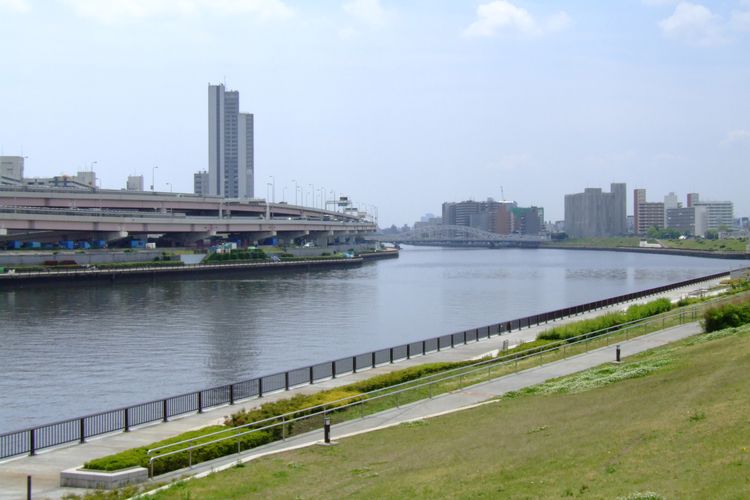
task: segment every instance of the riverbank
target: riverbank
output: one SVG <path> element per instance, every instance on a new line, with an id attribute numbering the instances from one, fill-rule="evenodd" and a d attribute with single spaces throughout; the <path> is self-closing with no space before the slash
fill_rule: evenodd
<path id="1" fill-rule="evenodd" d="M 645 254 L 670 255 L 684 256 L 704 258 L 713 258 L 737 260 L 750 260 L 750 253 L 738 252 L 731 252 L 709 251 L 684 249 L 666 248 L 619 247 L 595 246 L 578 246 L 558 244 L 543 242 L 539 248 L 546 249 L 573 250 L 604 251 L 615 252 L 625 252 Z"/>
<path id="2" fill-rule="evenodd" d="M 325 258 L 273 261 L 251 262 L 233 262 L 213 264 L 200 264 L 169 266 L 150 266 L 146 263 L 141 266 L 135 267 L 104 269 L 90 268 L 8 273 L 0 274 L 0 286 L 15 286 L 27 283 L 45 283 L 80 281 L 116 282 L 149 279 L 157 279 L 161 277 L 184 275 L 212 275 L 233 274 L 250 272 L 293 270 L 297 271 L 324 268 L 357 267 L 365 261 L 361 256 L 350 258 Z"/>
<path id="3" fill-rule="evenodd" d="M 59 488 L 56 482 L 60 471 L 80 464 L 92 457 L 105 455 L 117 449 L 121 450 L 144 445 L 157 441 L 159 436 L 178 434 L 182 431 L 199 428 L 222 420 L 228 410 L 225 406 L 219 412 L 209 411 L 170 421 L 163 424 L 132 429 L 129 433 L 110 434 L 82 445 L 51 450 L 34 457 L 28 457 L 0 464 L 0 483 L 19 490 L 27 473 L 35 476 L 35 492 L 55 498 L 77 490 Z M 458 399 L 456 409 L 475 403 L 490 397 L 485 389 L 454 393 L 425 401 L 421 411 L 414 405 L 389 411 L 399 418 L 394 421 L 394 416 L 376 416 L 334 426 L 334 437 L 338 438 L 348 433 L 347 428 L 353 426 L 358 428 L 357 433 L 382 426 L 378 422 L 384 419 L 390 424 L 443 412 L 452 405 L 446 399 Z M 497 337 L 485 342 L 470 344 L 454 350 L 443 351 L 430 356 L 407 360 L 394 366 L 389 364 L 352 374 L 342 379 L 331 379 L 315 386 L 307 386 L 294 389 L 295 392 L 309 393 L 368 378 L 378 374 L 428 362 L 470 359 L 483 356 L 493 347 L 501 347 L 503 340 Z M 578 356 L 569 360 L 541 366 L 507 378 L 517 388 L 540 382 L 550 377 L 549 370 L 569 363 L 575 371 L 585 368 Z M 531 340 L 544 326 L 540 325 L 504 337 L 510 344 Z M 261 403 L 289 397 L 288 393 L 278 393 L 235 406 L 235 410 L 245 406 L 256 407 Z M 294 445 L 296 437 L 252 451 L 253 455 L 267 453 L 266 447 L 286 449 Z M 634 342 L 644 342 L 647 347 L 654 346 L 648 336 L 622 343 L 624 352 L 630 353 L 638 351 L 628 345 Z M 606 353 L 598 354 L 596 350 L 585 356 L 596 356 L 614 359 L 613 346 L 609 346 Z M 406 408 L 418 411 L 413 415 L 406 413 Z M 311 442 L 319 441 L 320 437 L 316 432 Z M 217 467 L 216 462 L 199 467 Z M 16 477 L 18 485 L 10 482 Z M 300 436 L 308 441 L 311 436 Z M 594 361 L 593 367 L 603 361 Z M 600 314 L 605 311 L 598 311 L 590 315 Z M 235 458 L 224 459 L 233 462 Z"/>
<path id="4" fill-rule="evenodd" d="M 188 480 L 155 494 L 154 498 L 230 498 L 251 491 L 256 497 L 329 497 L 349 494 L 377 498 L 403 497 L 418 498 L 484 496 L 546 498 L 585 496 L 608 498 L 740 498 L 747 489 L 748 389 L 745 379 L 750 341 L 750 327 L 690 338 L 699 330 L 673 330 L 668 347 L 656 350 L 658 334 L 640 338 L 646 351 L 613 366 L 614 345 L 575 359 L 582 366 L 597 354 L 599 366 L 571 376 L 582 367 L 567 367 L 565 362 L 554 363 L 375 417 L 334 426 L 331 433 L 339 446 L 301 448 L 301 441 L 283 444 L 289 451 L 256 459 L 251 455 L 224 466 L 225 472 L 198 475 L 207 479 Z M 628 356 L 640 351 L 633 342 L 621 346 Z M 539 382 L 562 375 L 567 377 L 531 387 L 529 377 Z M 319 432 L 306 440 L 310 445 L 321 438 Z M 413 450 L 420 450 L 418 461 L 404 458 L 413 456 Z"/>

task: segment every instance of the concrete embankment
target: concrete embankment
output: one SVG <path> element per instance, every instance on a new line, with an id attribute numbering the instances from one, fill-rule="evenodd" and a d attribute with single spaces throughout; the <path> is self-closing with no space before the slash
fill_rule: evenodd
<path id="1" fill-rule="evenodd" d="M 358 257 L 356 258 L 332 258 L 299 260 L 275 262 L 247 262 L 212 264 L 203 264 L 159 267 L 146 265 L 128 268 L 102 269 L 76 269 L 52 271 L 5 273 L 0 275 L 0 286 L 14 286 L 29 283 L 46 283 L 80 281 L 97 281 L 116 282 L 136 279 L 142 281 L 145 277 L 154 279 L 187 275 L 197 276 L 233 274 L 251 272 L 297 270 L 308 270 L 322 268 L 353 267 L 360 266 L 365 259 Z"/>

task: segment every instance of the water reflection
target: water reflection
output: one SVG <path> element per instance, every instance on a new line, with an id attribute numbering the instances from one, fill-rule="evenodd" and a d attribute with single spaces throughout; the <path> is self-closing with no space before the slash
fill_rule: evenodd
<path id="1" fill-rule="evenodd" d="M 0 432 L 31 425 L 222 384 L 318 362 L 646 288 L 737 267 L 732 261 L 601 252 L 542 250 L 418 249 L 403 250 L 401 258 L 369 264 L 359 268 L 295 273 L 242 274 L 217 278 L 179 278 L 152 282 L 0 290 L 0 361 L 2 368 L 0 386 L 5 401 L 0 410 Z"/>

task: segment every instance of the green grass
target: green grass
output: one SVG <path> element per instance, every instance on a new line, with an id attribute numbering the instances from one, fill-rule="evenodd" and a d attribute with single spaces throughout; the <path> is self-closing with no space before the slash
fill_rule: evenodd
<path id="1" fill-rule="evenodd" d="M 746 382 L 750 366 L 750 325 L 738 329 L 706 334 L 631 358 L 618 367 L 601 367 L 547 383 L 475 409 L 345 439 L 337 447 L 312 447 L 260 459 L 200 480 L 183 482 L 151 498 L 159 499 L 332 498 L 351 496 L 358 498 L 568 498 L 747 498 L 750 482 L 750 385 Z"/>
<path id="2" fill-rule="evenodd" d="M 689 250 L 711 251 L 724 252 L 738 252 L 745 253 L 748 242 L 746 239 L 737 239 L 715 240 L 699 239 L 673 240 L 661 239 L 657 241 L 667 248 Z M 547 245 L 567 247 L 606 248 L 631 247 L 639 247 L 639 242 L 646 237 L 603 237 L 601 238 L 581 238 L 546 242 L 542 245 Z"/>
<path id="3" fill-rule="evenodd" d="M 604 237 L 600 238 L 582 238 L 570 239 L 558 241 L 556 240 L 544 243 L 543 246 L 548 245 L 568 247 L 608 248 L 627 247 L 638 247 L 641 238 L 637 237 Z"/>
<path id="4" fill-rule="evenodd" d="M 684 240 L 658 240 L 662 245 L 668 248 L 709 251 L 730 252 L 738 252 L 745 253 L 748 242 L 746 239 L 709 240 L 705 239 L 696 240 L 691 239 Z"/>

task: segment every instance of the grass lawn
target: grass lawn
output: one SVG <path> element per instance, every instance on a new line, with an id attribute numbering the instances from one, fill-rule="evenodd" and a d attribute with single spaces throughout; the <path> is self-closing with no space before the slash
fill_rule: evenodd
<path id="1" fill-rule="evenodd" d="M 704 239 L 698 240 L 686 239 L 688 240 L 659 240 L 660 243 L 667 248 L 695 250 L 709 251 L 732 252 L 745 252 L 748 243 L 745 239 L 739 240 L 734 239 L 718 240 L 708 240 Z"/>
<path id="2" fill-rule="evenodd" d="M 704 239 L 696 240 L 692 239 L 680 240 L 673 240 L 661 239 L 657 241 L 666 248 L 691 250 L 745 253 L 748 241 L 744 239 L 736 240 L 732 239 L 720 240 L 708 240 Z M 545 242 L 549 245 L 569 247 L 606 248 L 629 247 L 639 247 L 639 241 L 645 237 L 604 237 L 600 238 L 583 238 Z"/>
<path id="3" fill-rule="evenodd" d="M 650 491 L 667 498 L 749 498 L 750 484 L 750 325 L 739 329 L 707 334 L 630 358 L 620 366 L 608 365 L 544 384 L 480 408 L 345 439 L 336 447 L 312 447 L 257 460 L 204 479 L 182 482 L 153 497 L 158 499 L 311 498 L 352 496 L 364 498 L 500 497 L 509 498 L 617 498 Z"/>

